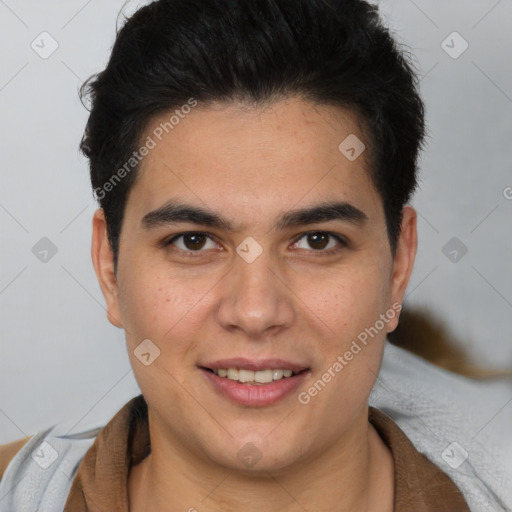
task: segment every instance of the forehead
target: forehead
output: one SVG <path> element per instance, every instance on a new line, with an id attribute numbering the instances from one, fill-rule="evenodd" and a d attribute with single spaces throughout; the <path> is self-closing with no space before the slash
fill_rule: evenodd
<path id="1" fill-rule="evenodd" d="M 251 223 L 257 214 L 263 218 L 293 206 L 303 206 L 329 200 L 349 200 L 373 217 L 383 214 L 378 194 L 373 187 L 367 171 L 368 152 L 363 151 L 358 158 L 352 159 L 353 152 L 345 153 L 352 145 L 357 152 L 369 144 L 355 114 L 334 106 L 318 105 L 293 97 L 265 107 L 249 107 L 240 103 L 214 104 L 207 107 L 199 105 L 178 117 L 173 111 L 160 114 L 149 122 L 141 139 L 143 143 L 151 138 L 153 147 L 142 161 L 137 179 L 130 195 L 137 201 L 128 201 L 140 216 L 172 199 L 183 200 L 215 209 L 247 214 Z"/>

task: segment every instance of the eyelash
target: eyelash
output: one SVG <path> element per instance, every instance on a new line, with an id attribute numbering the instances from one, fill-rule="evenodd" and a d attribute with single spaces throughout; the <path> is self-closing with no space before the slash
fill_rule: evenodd
<path id="1" fill-rule="evenodd" d="M 339 244 L 337 247 L 326 250 L 316 250 L 312 249 L 309 251 L 320 256 L 327 256 L 336 254 L 342 249 L 348 247 L 348 243 L 339 235 L 326 231 L 320 231 L 316 230 L 314 231 L 310 231 L 303 233 L 295 239 L 292 245 L 296 244 L 301 239 L 311 234 L 323 234 L 335 239 Z M 189 235 L 201 235 L 217 243 L 209 233 L 197 231 L 187 231 L 173 236 L 162 243 L 162 247 L 167 247 L 172 246 L 173 243 L 180 238 Z M 203 251 L 202 250 L 194 251 L 185 251 L 181 249 L 174 248 L 173 251 L 185 253 L 188 256 L 199 257 Z"/>

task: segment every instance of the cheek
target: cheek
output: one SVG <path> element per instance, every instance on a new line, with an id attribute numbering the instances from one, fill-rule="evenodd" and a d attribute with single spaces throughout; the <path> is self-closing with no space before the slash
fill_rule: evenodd
<path id="1" fill-rule="evenodd" d="M 327 393 L 322 393 L 323 398 L 317 401 L 317 406 L 339 401 L 349 407 L 356 407 L 362 398 L 368 394 L 378 373 L 387 329 L 387 323 L 380 321 L 380 315 L 385 313 L 386 305 L 386 288 L 382 274 L 377 266 L 368 266 L 358 269 L 352 267 L 345 272 L 338 272 L 329 279 L 314 282 L 310 280 L 308 286 L 308 294 L 303 311 L 307 318 L 312 336 L 311 351 L 320 355 L 316 378 L 322 378 L 323 373 L 329 373 L 324 377 L 331 382 Z"/>
<path id="2" fill-rule="evenodd" d="M 365 328 L 373 325 L 386 306 L 387 288 L 383 281 L 383 277 L 376 266 L 367 266 L 363 267 L 347 266 L 347 267 L 325 276 L 321 279 L 314 279 L 304 278 L 303 282 L 295 284 L 298 288 L 304 290 L 302 299 L 309 314 L 325 335 L 330 338 L 336 338 L 343 343 L 350 338 L 355 337 Z"/>
<path id="3" fill-rule="evenodd" d="M 205 319 L 199 317 L 207 301 L 199 301 L 204 294 L 201 290 L 192 288 L 181 280 L 155 272 L 144 274 L 140 272 L 123 281 L 120 295 L 127 348 L 135 377 L 142 391 L 149 396 L 156 394 L 162 396 L 179 394 L 186 381 L 186 370 L 194 360 L 195 344 L 192 340 L 198 339 L 197 331 Z M 154 354 L 159 354 L 147 367 L 138 355 L 149 351 L 152 359 Z M 150 340 L 153 345 L 149 345 L 149 349 L 141 350 L 143 340 Z"/>
<path id="4" fill-rule="evenodd" d="M 120 288 L 120 302 L 123 318 L 123 322 L 126 328 L 127 338 L 140 337 L 152 339 L 160 346 L 175 332 L 181 330 L 193 320 L 193 314 L 203 294 L 201 290 L 193 288 L 184 281 L 155 271 L 144 273 L 140 272 L 129 275 L 127 279 L 123 279 Z"/>

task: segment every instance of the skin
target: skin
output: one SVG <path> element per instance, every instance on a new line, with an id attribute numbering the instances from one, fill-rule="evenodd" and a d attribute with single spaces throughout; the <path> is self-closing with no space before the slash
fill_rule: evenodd
<path id="1" fill-rule="evenodd" d="M 296 395 L 312 386 L 360 334 L 396 303 L 401 304 L 412 270 L 417 246 L 416 213 L 411 206 L 405 206 L 401 236 L 393 259 L 387 237 L 382 202 L 366 171 L 365 153 L 350 162 L 337 148 L 350 133 L 366 140 L 354 115 L 337 107 L 316 105 L 298 98 L 288 98 L 266 108 L 250 108 L 234 103 L 196 107 L 149 153 L 127 201 L 120 241 L 117 275 L 101 208 L 93 216 L 92 260 L 105 298 L 109 321 L 125 330 L 128 351 L 134 374 L 148 405 L 152 453 L 131 470 L 128 485 L 131 510 L 259 511 L 393 511 L 393 461 L 390 452 L 368 421 L 368 398 L 380 366 L 386 334 L 396 328 L 398 314 L 305 406 L 298 402 Z M 252 359 L 277 358 L 305 364 L 310 370 L 299 390 L 268 407 L 243 407 L 219 395 L 198 368 L 198 363 L 236 356 Z M 234 232 L 183 221 L 144 230 L 140 219 L 170 199 L 205 208 L 225 217 L 238 228 Z M 288 211 L 315 205 L 325 201 L 348 201 L 369 216 L 364 226 L 338 219 L 277 230 L 275 220 Z M 160 356 L 145 367 L 133 353 L 143 339 L 149 339 L 160 349 Z M 209 232 L 199 252 L 182 238 L 165 247 L 158 244 L 185 231 Z M 235 250 L 250 235 L 264 251 L 253 263 L 247 263 Z M 347 238 L 346 248 L 330 237 L 326 249 L 308 242 L 307 232 L 328 232 Z M 262 455 L 258 463 L 249 468 L 236 455 L 250 441 Z M 167 114 L 150 123 L 143 141 Z M 334 254 L 321 254 L 333 248 Z"/>

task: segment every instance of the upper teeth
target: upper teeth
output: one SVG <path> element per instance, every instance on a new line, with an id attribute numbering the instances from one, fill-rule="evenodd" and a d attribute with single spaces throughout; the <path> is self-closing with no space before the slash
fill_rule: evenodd
<path id="1" fill-rule="evenodd" d="M 292 376 L 292 370 L 272 369 L 268 369 L 257 371 L 246 370 L 244 369 L 228 368 L 230 369 L 222 369 L 214 370 L 214 373 L 219 376 L 244 383 L 248 382 L 267 383 L 284 378 Z"/>

